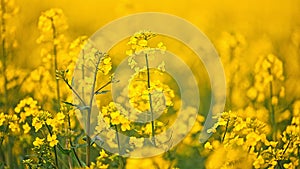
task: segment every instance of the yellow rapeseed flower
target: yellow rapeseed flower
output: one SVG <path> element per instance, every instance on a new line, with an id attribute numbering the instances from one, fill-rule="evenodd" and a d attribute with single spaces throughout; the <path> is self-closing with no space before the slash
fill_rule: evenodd
<path id="1" fill-rule="evenodd" d="M 253 132 L 249 133 L 246 137 L 247 141 L 246 139 L 246 144 L 249 146 L 255 146 L 260 139 L 260 137 L 257 133 Z"/>
<path id="2" fill-rule="evenodd" d="M 3 112 L 1 113 L 0 114 L 0 126 L 2 126 L 6 120 L 6 116 Z"/>
<path id="3" fill-rule="evenodd" d="M 97 169 L 107 169 L 109 166 L 109 164 L 104 164 L 100 161 L 97 161 L 96 164 Z"/>
<path id="4" fill-rule="evenodd" d="M 20 129 L 18 124 L 14 122 L 9 122 L 9 126 L 10 130 L 14 133 L 16 132 L 16 133 L 20 132 Z"/>
<path id="5" fill-rule="evenodd" d="M 127 44 L 130 46 L 130 49 L 126 51 L 126 55 L 130 56 L 134 54 L 138 54 L 142 52 L 148 52 L 157 49 L 164 51 L 166 50 L 166 46 L 161 42 L 160 42 L 155 46 L 151 47 L 150 45 L 149 47 L 149 40 L 158 35 L 149 31 L 144 31 L 146 30 L 137 32 L 131 37 L 130 38 Z"/>
<path id="6" fill-rule="evenodd" d="M 100 154 L 99 158 L 103 158 L 108 157 L 108 155 L 105 151 L 105 150 L 102 149 L 99 154 Z"/>
<path id="7" fill-rule="evenodd" d="M 206 142 L 208 143 L 205 143 L 204 147 L 205 149 L 209 149 L 209 150 L 213 149 L 213 146 L 209 143 L 211 142 Z"/>
<path id="8" fill-rule="evenodd" d="M 110 55 L 105 54 L 101 60 L 100 64 L 99 69 L 104 75 L 106 75 L 110 72 L 112 68 L 112 64 L 111 57 L 108 56 Z"/>
<path id="9" fill-rule="evenodd" d="M 56 119 L 59 120 L 63 120 L 65 117 L 65 115 L 61 112 L 56 114 Z"/>
<path id="10" fill-rule="evenodd" d="M 48 133 L 47 140 L 48 141 L 50 146 L 53 147 L 56 145 L 57 145 L 58 142 L 57 137 L 54 133 L 52 136 L 49 134 Z"/>
<path id="11" fill-rule="evenodd" d="M 130 130 L 130 123 L 127 119 L 127 121 L 122 123 L 121 121 L 122 124 L 121 125 L 121 130 L 124 131 Z"/>
<path id="12" fill-rule="evenodd" d="M 114 125 L 117 125 L 121 123 L 120 118 L 121 115 L 120 114 L 118 111 L 114 111 L 116 112 L 112 112 L 110 115 L 111 119 L 111 123 Z"/>
<path id="13" fill-rule="evenodd" d="M 36 132 L 40 129 L 41 129 L 43 125 L 43 121 L 42 123 L 36 116 L 35 118 L 33 118 L 32 122 L 32 126 L 35 127 L 35 132 Z"/>
<path id="14" fill-rule="evenodd" d="M 26 124 L 22 125 L 23 131 L 24 129 L 24 134 L 27 134 L 31 129 L 31 128 L 28 124 L 27 122 Z"/>
<path id="15" fill-rule="evenodd" d="M 37 147 L 41 146 L 44 142 L 45 139 L 43 139 L 45 138 L 41 139 L 38 137 L 36 137 L 35 142 L 34 140 L 33 145 Z"/>

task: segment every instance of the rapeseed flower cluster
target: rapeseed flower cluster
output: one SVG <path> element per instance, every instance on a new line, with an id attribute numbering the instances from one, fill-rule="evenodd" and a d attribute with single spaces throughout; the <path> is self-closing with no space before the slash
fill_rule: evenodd
<path id="1" fill-rule="evenodd" d="M 130 99 L 130 103 L 133 107 L 142 112 L 149 111 L 150 107 L 150 103 L 149 99 L 148 94 L 152 94 L 153 110 L 157 113 L 165 112 L 169 109 L 166 108 L 169 107 L 173 106 L 173 100 L 175 96 L 174 91 L 167 85 L 163 83 L 164 82 L 159 79 L 163 79 L 163 76 L 159 70 L 153 70 L 149 72 L 154 76 L 150 80 L 151 87 L 148 90 L 147 81 L 147 72 L 145 71 L 140 71 L 137 75 L 133 76 L 131 80 L 130 81 L 128 95 Z"/>
<path id="2" fill-rule="evenodd" d="M 125 131 L 130 130 L 130 121 L 124 116 L 128 114 L 128 112 L 126 112 L 126 110 L 119 105 L 115 105 L 117 104 L 113 102 L 111 102 L 107 105 L 109 106 L 103 106 L 102 109 L 101 114 L 104 119 L 106 122 L 107 123 L 113 126 L 119 126 L 121 130 L 121 131 Z"/>

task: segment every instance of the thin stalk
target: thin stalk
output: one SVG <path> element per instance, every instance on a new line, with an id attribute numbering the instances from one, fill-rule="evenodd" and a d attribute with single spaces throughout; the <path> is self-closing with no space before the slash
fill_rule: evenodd
<path id="1" fill-rule="evenodd" d="M 290 139 L 285 149 L 284 150 L 282 155 L 284 155 L 286 152 L 291 142 L 291 141 Z"/>
<path id="2" fill-rule="evenodd" d="M 152 141 L 154 146 L 156 146 L 155 135 L 155 129 L 154 116 L 153 112 L 152 97 L 150 91 L 151 84 L 150 83 L 150 75 L 149 64 L 148 59 L 148 55 L 146 52 L 145 57 L 146 62 L 147 74 L 147 83 L 148 91 L 149 103 L 150 107 L 151 119 L 152 137 Z"/>
<path id="3" fill-rule="evenodd" d="M 72 160 L 70 156 L 69 154 L 67 158 L 68 158 L 68 161 L 69 169 L 73 169 L 72 164 Z"/>
<path id="4" fill-rule="evenodd" d="M 119 157 L 121 154 L 121 147 L 119 138 L 118 129 L 117 125 L 113 125 L 115 126 L 116 133 L 116 137 L 118 146 Z"/>
<path id="5" fill-rule="evenodd" d="M 8 122 L 5 126 L 4 134 L 1 136 L 0 144 L 0 148 L 1 156 L 0 156 L 3 160 L 4 162 L 5 160 L 5 156 L 4 151 L 2 154 L 2 145 L 5 138 L 6 133 L 8 132 L 9 125 Z"/>
<path id="6" fill-rule="evenodd" d="M 71 86 L 66 78 L 64 78 L 62 79 L 69 88 L 76 96 L 80 101 L 83 106 L 86 106 L 86 104 L 84 100 L 84 87 L 82 87 L 82 98 L 79 94 L 72 86 L 72 84 Z M 69 139 L 72 151 L 77 161 L 81 168 L 83 166 L 79 158 L 78 154 L 77 154 L 72 142 L 71 138 Z M 68 126 L 71 131 L 70 117 L 68 113 Z M 82 77 L 84 80 L 84 64 L 82 64 Z M 84 59 L 84 52 L 83 54 L 83 61 Z"/>
<path id="7" fill-rule="evenodd" d="M 83 68 L 85 68 L 84 64 L 85 58 L 85 52 L 83 49 L 82 55 L 83 59 L 82 60 L 81 71 L 82 69 L 82 79 L 84 82 L 85 73 L 85 69 Z M 82 86 L 82 101 L 85 100 L 85 93 L 84 86 Z M 80 98 L 78 94 L 77 93 L 77 97 L 79 97 Z"/>
<path id="8" fill-rule="evenodd" d="M 232 100 L 232 94 L 233 88 L 234 86 L 232 82 L 233 80 L 233 79 L 232 77 L 229 81 L 229 85 L 228 83 L 229 89 L 228 96 L 229 100 L 228 98 L 228 103 L 227 103 L 229 107 L 227 108 L 230 109 L 231 109 L 233 101 Z M 229 61 L 230 59 L 230 64 L 232 64 L 232 62 L 234 55 L 234 49 L 235 49 L 234 47 L 230 47 L 229 52 L 230 50 Z M 231 76 L 233 77 L 235 73 L 236 72 L 232 72 L 233 75 Z"/>
<path id="9" fill-rule="evenodd" d="M 8 83 L 8 79 L 6 75 L 7 63 L 7 54 L 6 47 L 6 42 L 5 35 L 2 40 L 2 46 L 1 44 L 2 52 L 3 62 L 2 71 L 4 78 L 4 97 L 5 101 L 4 108 L 4 113 L 8 113 L 8 89 L 7 85 Z M 5 0 L 1 0 L 1 9 L 2 13 L 1 18 L 1 35 L 4 35 L 6 32 L 6 24 L 5 20 L 4 15 L 6 12 L 4 1 Z"/>
<path id="10" fill-rule="evenodd" d="M 119 164 L 118 168 L 121 169 L 125 168 L 124 167 L 124 163 L 122 159 L 121 152 L 121 146 L 120 142 L 119 133 L 117 125 L 114 125 L 116 132 L 116 137 L 118 146 L 119 158 Z"/>
<path id="11" fill-rule="evenodd" d="M 282 158 L 283 156 L 286 152 L 289 146 L 290 146 L 291 140 L 290 138 L 288 142 L 288 143 L 284 150 L 282 154 Z M 277 166 L 281 169 L 283 169 L 284 168 L 281 163 L 282 160 L 278 160 L 277 162 Z"/>
<path id="12" fill-rule="evenodd" d="M 5 37 L 7 36 L 3 36 L 1 48 L 2 48 L 2 56 L 3 58 L 2 69 L 3 67 L 2 71 L 4 78 L 4 110 L 3 110 L 5 114 L 8 114 L 9 106 L 8 107 L 9 102 L 8 95 L 9 97 L 8 90 L 8 79 L 6 74 L 7 66 L 7 62 L 8 56 L 6 48 L 6 42 L 7 44 Z M 1 9 L 2 13 L 1 18 L 1 35 L 4 35 L 6 32 L 6 24 L 4 16 L 6 13 L 5 3 L 4 0 L 1 0 Z M 8 155 L 7 162 L 9 164 L 10 168 L 13 168 L 13 160 L 11 142 L 10 136 L 8 136 L 8 144 L 7 151 Z M 3 138 L 1 140 L 1 146 L 4 139 L 4 135 Z M 6 157 L 3 154 L 4 158 Z M 8 129 L 8 124 L 7 127 Z M 7 130 L 6 131 L 7 133 Z"/>
<path id="13" fill-rule="evenodd" d="M 248 154 L 249 154 L 252 147 L 253 146 L 249 146 L 248 150 Z"/>
<path id="14" fill-rule="evenodd" d="M 73 153 L 74 154 L 77 161 L 80 166 L 81 168 L 82 166 L 81 162 L 77 154 L 73 145 L 73 143 L 71 137 L 69 139 L 71 148 Z M 70 116 L 68 113 L 67 117 L 68 115 L 68 127 L 70 131 L 71 129 Z"/>
<path id="15" fill-rule="evenodd" d="M 68 79 L 63 79 L 63 80 L 66 84 L 72 91 L 80 101 L 83 105 L 84 106 L 86 106 L 86 104 L 82 97 L 80 97 L 80 96 L 76 90 L 71 86 L 67 80 Z"/>
<path id="16" fill-rule="evenodd" d="M 54 23 L 53 18 L 50 18 L 51 22 L 51 25 L 53 33 L 52 37 L 53 41 L 53 48 L 54 64 L 54 75 L 56 82 L 56 86 L 57 102 L 57 109 L 58 107 L 57 111 L 60 111 L 60 93 L 59 80 L 60 79 L 56 78 L 56 71 L 58 70 L 57 53 L 57 46 L 54 42 L 56 39 L 57 38 L 56 33 L 56 29 Z M 59 168 L 58 160 L 57 149 L 56 151 L 56 146 L 54 146 L 53 149 L 54 149 L 55 157 L 56 167 Z M 46 125 L 48 129 L 51 136 L 52 136 L 51 130 L 50 129 L 48 125 Z"/>
<path id="17" fill-rule="evenodd" d="M 55 154 L 55 158 L 56 168 L 59 169 L 58 161 L 58 157 L 56 148 L 56 144 L 53 148 L 54 154 Z M 50 135 L 51 137 L 52 135 L 52 133 L 50 128 L 48 124 L 45 124 L 47 128 Z"/>
<path id="18" fill-rule="evenodd" d="M 277 139 L 277 129 L 276 120 L 274 106 L 272 103 L 273 93 L 273 84 L 271 80 L 269 85 L 270 101 L 270 118 L 272 119 L 270 119 L 272 127 L 272 137 L 275 142 Z M 269 67 L 268 71 L 271 76 L 271 70 Z"/>
<path id="19" fill-rule="evenodd" d="M 51 22 L 51 24 L 53 32 L 53 49 L 54 63 L 54 75 L 55 75 L 57 70 L 58 70 L 57 52 L 57 46 L 54 42 L 55 41 L 57 37 L 56 32 L 57 34 L 56 29 L 54 23 L 53 18 L 50 18 Z M 58 78 L 54 78 L 56 79 L 56 90 L 58 107 L 58 111 L 60 111 L 60 91 L 59 80 Z"/>
<path id="20" fill-rule="evenodd" d="M 112 80 L 109 81 L 98 89 L 93 93 L 96 94 L 100 91 L 111 83 L 112 83 Z"/>
<path id="21" fill-rule="evenodd" d="M 124 169 L 124 162 L 122 156 L 119 156 L 119 164 L 118 169 Z"/>
<path id="22" fill-rule="evenodd" d="M 300 160 L 300 145 L 298 145 L 298 156 Z"/>
<path id="23" fill-rule="evenodd" d="M 225 131 L 223 136 L 221 142 L 224 142 L 226 134 L 227 134 L 229 123 L 230 120 L 228 118 L 226 125 Z"/>
<path id="24" fill-rule="evenodd" d="M 4 140 L 4 136 L 8 131 L 9 125 L 7 122 L 7 125 L 5 125 L 4 135 L 3 136 L 1 136 L 0 146 L 2 146 Z"/>
<path id="25" fill-rule="evenodd" d="M 98 67 L 100 63 L 101 59 L 101 56 L 98 56 L 97 52 L 95 55 L 95 57 L 99 57 L 96 64 L 95 65 L 95 70 L 94 74 L 92 87 L 91 92 L 91 96 L 90 100 L 89 107 L 87 115 L 87 120 L 86 124 L 87 132 L 87 139 L 86 156 L 86 162 L 87 166 L 90 166 L 90 154 L 91 144 L 90 146 L 91 140 L 89 136 L 90 134 L 90 124 L 92 108 L 93 101 L 95 93 L 96 78 L 97 78 Z"/>

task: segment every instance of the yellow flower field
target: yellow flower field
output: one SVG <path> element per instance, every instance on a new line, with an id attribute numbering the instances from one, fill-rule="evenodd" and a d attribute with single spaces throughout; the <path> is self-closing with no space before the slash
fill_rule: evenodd
<path id="1" fill-rule="evenodd" d="M 300 90 L 298 86 L 300 79 L 300 1 L 293 0 L 285 1 L 217 1 L 177 0 L 153 1 L 121 0 L 117 1 L 101 0 L 74 1 L 60 0 L 0 0 L 0 164 L 0 169 L 41 169 L 48 168 L 63 169 L 67 168 L 78 169 L 132 169 L 187 169 L 254 168 L 295 169 L 300 168 Z M 193 36 L 187 25 L 194 25 L 203 37 Z M 226 103 L 219 105 L 219 100 L 226 91 Z M 133 21 L 108 30 L 124 20 Z M 170 30 L 170 32 L 157 32 L 149 27 L 159 30 Z M 138 22 L 147 25 L 140 30 Z M 210 42 L 215 49 L 209 50 Z M 175 31 L 179 37 L 171 36 Z M 202 51 L 201 56 L 196 51 Z M 199 39 L 204 43 L 197 43 Z"/>

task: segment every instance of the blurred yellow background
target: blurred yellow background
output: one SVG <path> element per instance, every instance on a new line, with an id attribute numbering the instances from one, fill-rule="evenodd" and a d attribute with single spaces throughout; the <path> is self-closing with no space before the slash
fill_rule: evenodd
<path id="1" fill-rule="evenodd" d="M 17 53 L 19 57 L 16 61 L 16 63 L 25 67 L 33 67 L 38 64 L 41 59 L 39 56 L 40 50 L 36 42 L 40 32 L 36 29 L 38 18 L 42 11 L 55 7 L 63 9 L 68 21 L 69 27 L 67 33 L 69 40 L 74 40 L 77 36 L 84 35 L 90 36 L 107 23 L 124 16 L 140 12 L 163 12 L 179 16 L 185 19 L 195 25 L 206 34 L 211 41 L 216 45 L 219 39 L 222 39 L 224 32 L 240 34 L 246 39 L 247 45 L 242 57 L 249 67 L 253 66 L 259 56 L 270 53 L 274 53 L 286 62 L 287 83 L 291 83 L 290 85 L 292 90 L 296 90 L 296 84 L 299 74 L 300 69 L 299 64 L 300 60 L 297 54 L 297 46 L 296 42 L 299 38 L 300 26 L 300 1 L 295 0 L 283 1 L 274 1 L 270 0 L 258 1 L 236 1 L 232 0 L 224 1 L 212 0 L 208 1 L 188 0 L 190 1 L 168 0 L 161 1 L 157 0 L 148 1 L 128 0 L 113 1 L 107 0 L 88 0 L 84 1 L 76 0 L 72 1 L 62 0 L 33 0 L 29 1 L 17 0 L 16 4 L 20 7 L 20 11 L 16 19 L 17 28 L 16 35 L 19 45 Z M 28 58 L 38 58 L 29 60 Z M 291 94 L 296 93 L 290 91 Z"/>
<path id="2" fill-rule="evenodd" d="M 90 36 L 102 26 L 120 17 L 139 12 L 153 11 L 158 12 L 164 12 L 184 18 L 195 25 L 213 40 L 220 36 L 223 31 L 235 32 L 239 32 L 243 34 L 248 38 L 253 39 L 257 39 L 266 36 L 277 41 L 287 39 L 291 32 L 299 26 L 300 8 L 300 1 L 295 0 L 283 1 L 274 1 L 270 0 L 258 1 L 236 1 L 232 0 L 222 1 L 215 0 L 205 1 L 191 0 L 187 1 L 171 0 L 166 0 L 162 1 L 156 0 L 149 1 L 127 0 L 114 1 L 106 0 L 87 0 L 83 1 L 79 0 L 70 1 L 64 0 L 31 0 L 29 1 L 17 0 L 16 3 L 20 8 L 18 33 L 21 35 L 20 48 L 24 50 L 29 49 L 35 41 L 38 35 L 36 27 L 38 18 L 42 11 L 55 7 L 62 8 L 68 20 L 69 26 L 69 33 L 75 37 L 84 34 Z"/>
<path id="3" fill-rule="evenodd" d="M 300 18 L 300 1 L 296 0 L 280 1 L 276 0 L 252 1 L 238 1 L 230 0 L 224 1 L 212 0 L 206 1 L 192 0 L 186 1 L 180 0 L 154 0 L 150 1 L 126 0 L 113 1 L 109 0 L 75 0 L 71 1 L 63 0 L 16 0 L 15 4 L 19 7 L 19 12 L 5 24 L 16 26 L 15 37 L 18 43 L 12 61 L 7 63 L 19 68 L 24 68 L 15 74 L 22 74 L 23 70 L 28 69 L 29 73 L 41 64 L 43 57 L 41 53 L 44 44 L 37 44 L 37 40 L 41 33 L 37 27 L 39 18 L 43 11 L 53 8 L 61 8 L 67 19 L 69 27 L 64 33 L 68 42 L 72 42 L 79 36 L 85 35 L 89 37 L 104 25 L 121 17 L 140 12 L 162 12 L 172 14 L 183 18 L 192 23 L 205 33 L 215 46 L 221 58 L 226 75 L 227 85 L 227 98 L 226 111 L 232 110 L 241 117 L 241 124 L 253 123 L 242 118 L 252 118 L 265 123 L 270 128 L 279 124 L 272 134 L 279 135 L 283 133 L 295 114 L 299 112 L 300 102 L 293 104 L 300 97 L 300 89 L 298 85 L 300 81 Z M 199 116 L 198 121 L 188 137 L 179 144 L 176 158 L 170 154 L 164 154 L 186 168 L 190 168 L 196 165 L 203 166 L 205 160 L 208 153 L 203 150 L 199 142 L 198 135 L 205 117 Z M 4 91 L 10 94 L 3 103 L 4 109 L 14 113 L 14 107 L 23 96 L 17 90 L 13 92 Z M 260 152 L 260 144 L 254 145 L 258 142 L 251 138 L 259 138 L 253 135 L 236 135 L 252 144 L 241 152 L 238 150 L 232 154 L 245 154 L 246 151 L 255 153 Z M 37 85 L 31 85 L 32 91 L 28 92 L 32 95 L 44 92 L 48 99 L 43 100 L 42 104 L 52 104 L 51 99 L 55 102 L 55 92 L 49 92 L 47 87 L 41 91 Z M 29 74 L 31 78 L 40 73 L 42 77 L 48 75 L 53 87 L 55 80 L 55 71 L 50 64 L 44 69 L 36 69 L 42 71 Z M 277 58 L 274 72 L 285 78 L 280 79 L 273 76 L 266 86 L 256 85 L 257 79 L 271 76 L 271 69 L 268 64 L 274 63 Z M 223 144 L 227 129 L 224 125 L 218 129 L 225 134 L 214 135 L 217 141 L 207 144 L 205 148 L 210 150 Z M 221 158 L 208 158 L 213 165 L 226 154 L 230 154 L 225 151 L 219 151 L 221 155 L 217 154 Z M 127 161 L 128 167 L 139 165 L 144 160 L 148 159 Z M 289 146 L 290 142 L 281 141 L 281 147 L 275 147 L 273 151 L 281 149 L 285 151 L 285 145 Z M 7 76 L 17 71 L 8 67 L 6 72 Z M 49 85 L 47 79 L 41 83 L 42 87 Z M 62 51 L 58 57 L 70 57 Z M 266 131 L 268 139 L 272 141 L 270 131 Z M 13 148 L 13 143 L 8 141 L 12 147 L 7 147 L 7 153 Z M 186 58 L 192 60 L 187 53 L 183 52 Z M 272 115 L 276 117 L 276 121 L 268 118 Z M 270 72 L 262 72 L 266 66 Z M 52 73 L 44 75 L 48 68 Z M 285 114 L 281 109 L 292 111 Z M 262 131 L 260 137 L 267 136 Z M 161 157 L 156 157 L 164 164 Z M 231 157 L 238 159 L 239 155 Z M 36 81 L 43 81 L 38 77 Z M 25 80 L 25 87 L 29 86 Z M 280 97 L 282 89 L 284 94 Z M 254 128 L 246 127 L 256 130 L 255 124 Z M 69 63 L 58 63 L 62 65 Z M 10 99 L 15 101 L 10 103 Z M 269 57 L 272 61 L 268 62 Z M 53 52 L 51 47 L 49 51 Z M 56 104 L 51 106 L 55 108 Z"/>

